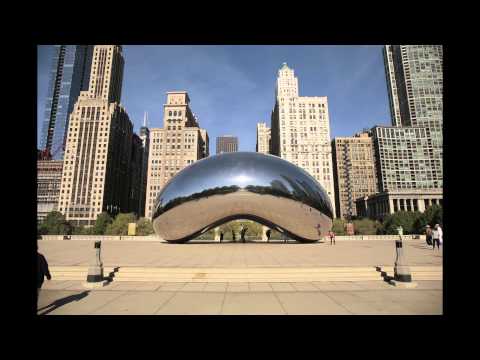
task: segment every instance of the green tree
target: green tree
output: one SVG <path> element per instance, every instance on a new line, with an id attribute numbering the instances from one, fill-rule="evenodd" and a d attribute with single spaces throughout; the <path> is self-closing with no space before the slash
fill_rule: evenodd
<path id="1" fill-rule="evenodd" d="M 417 221 L 421 216 L 421 212 L 415 212 L 401 211 L 396 213 L 388 215 L 384 218 L 382 225 L 382 233 L 392 235 L 398 233 L 397 227 L 402 226 L 404 235 L 416 233 L 415 225 Z"/>
<path id="2" fill-rule="evenodd" d="M 137 222 L 136 235 L 140 236 L 144 236 L 149 235 L 154 233 L 153 225 L 151 221 L 147 218 L 140 218 Z"/>
<path id="3" fill-rule="evenodd" d="M 334 218 L 336 219 L 333 219 L 332 231 L 337 235 L 346 235 L 346 229 L 345 227 L 347 222 L 346 221 L 346 220 L 338 218 Z"/>
<path id="4" fill-rule="evenodd" d="M 81 226 L 75 226 L 72 231 L 72 235 L 93 235 L 93 228 L 89 228 Z"/>
<path id="5" fill-rule="evenodd" d="M 443 210 L 442 206 L 438 205 L 432 205 L 424 211 L 421 215 L 416 221 L 414 225 L 415 232 L 418 234 L 424 234 L 425 232 L 426 225 L 434 226 L 436 224 L 442 224 L 443 220 Z"/>
<path id="6" fill-rule="evenodd" d="M 92 234 L 97 235 L 102 235 L 106 234 L 106 230 L 107 228 L 113 221 L 112 217 L 106 212 L 102 212 L 102 213 L 98 215 L 95 224 L 92 229 Z"/>
<path id="7" fill-rule="evenodd" d="M 48 234 L 53 235 L 69 235 L 72 233 L 73 227 L 69 222 L 65 220 L 65 216 L 59 212 L 55 211 L 51 211 L 53 212 L 48 213 L 45 219 L 40 225 L 39 229 L 39 233 L 46 235 Z"/>
<path id="8" fill-rule="evenodd" d="M 107 226 L 105 234 L 108 235 L 127 235 L 128 233 L 128 223 L 134 223 L 136 222 L 136 218 L 134 214 L 132 213 L 121 213 L 116 216 L 114 221 L 110 224 Z"/>
<path id="9" fill-rule="evenodd" d="M 370 219 L 366 218 L 362 218 L 364 219 L 359 219 L 353 220 L 354 227 L 355 231 L 355 234 L 364 235 L 374 235 L 378 233 L 378 229 L 381 228 L 381 223 L 375 220 Z"/>

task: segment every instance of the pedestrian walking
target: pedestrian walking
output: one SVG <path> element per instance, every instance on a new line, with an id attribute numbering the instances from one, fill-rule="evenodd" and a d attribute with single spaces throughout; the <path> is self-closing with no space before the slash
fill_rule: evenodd
<path id="1" fill-rule="evenodd" d="M 425 231 L 426 235 L 426 239 L 427 245 L 431 246 L 432 244 L 432 230 L 430 226 L 428 225 L 426 225 L 426 229 Z"/>
<path id="2" fill-rule="evenodd" d="M 51 275 L 49 271 L 48 264 L 44 256 L 40 253 L 39 253 L 37 249 L 38 270 L 37 277 L 37 309 L 38 307 L 38 300 L 40 291 L 44 281 L 45 276 L 48 280 L 51 280 Z"/>
<path id="3" fill-rule="evenodd" d="M 236 241 L 235 234 L 234 230 L 232 228 L 232 240 L 235 242 Z"/>
<path id="4" fill-rule="evenodd" d="M 443 231 L 440 225 L 438 224 L 436 224 L 437 228 L 437 230 L 439 234 L 438 239 L 439 237 L 439 244 L 442 245 L 443 245 Z"/>
<path id="5" fill-rule="evenodd" d="M 437 223 L 434 227 L 432 234 L 433 239 L 433 251 L 435 248 L 435 244 L 437 244 L 437 247 L 439 251 L 440 249 L 440 237 L 442 233 L 442 231 L 438 224 Z"/>
<path id="6" fill-rule="evenodd" d="M 223 232 L 220 232 L 220 242 L 224 241 L 223 240 L 224 235 Z"/>
<path id="7" fill-rule="evenodd" d="M 334 245 L 335 243 L 335 234 L 331 229 L 328 234 L 330 238 L 331 242 L 331 246 L 333 242 Z"/>
<path id="8" fill-rule="evenodd" d="M 245 242 L 245 235 L 248 229 L 247 227 L 242 227 L 241 234 L 241 239 L 244 244 Z"/>
<path id="9" fill-rule="evenodd" d="M 267 240 L 267 242 L 269 242 L 271 234 L 271 230 L 269 228 L 266 232 Z"/>

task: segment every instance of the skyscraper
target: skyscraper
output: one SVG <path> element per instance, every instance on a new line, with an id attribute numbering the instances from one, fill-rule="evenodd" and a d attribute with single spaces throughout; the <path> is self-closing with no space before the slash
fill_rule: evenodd
<path id="1" fill-rule="evenodd" d="M 198 160 L 208 156 L 208 135 L 206 130 L 200 128 L 196 117 L 192 112 L 189 104 L 190 100 L 186 91 L 173 91 L 167 93 L 167 102 L 164 106 L 164 124 L 163 128 L 150 128 L 150 141 L 145 208 L 145 216 L 151 219 L 154 211 L 155 201 L 158 195 L 166 183 L 179 171 Z"/>
<path id="2" fill-rule="evenodd" d="M 149 158 L 150 136 L 150 131 L 147 126 L 147 122 L 148 116 L 146 112 L 144 115 L 144 121 L 143 125 L 140 129 L 140 133 L 139 135 L 142 142 L 142 165 L 140 182 L 141 186 L 140 190 L 139 209 L 139 216 L 145 217 L 145 206 L 146 194 L 147 182 L 148 162 Z"/>
<path id="3" fill-rule="evenodd" d="M 435 169 L 440 179 L 443 175 L 443 137 L 442 133 L 443 123 L 443 47 L 439 45 L 386 45 L 384 49 L 384 59 L 392 121 L 392 125 L 398 127 L 419 127 L 428 128 L 432 144 L 433 156 L 435 163 Z"/>
<path id="4" fill-rule="evenodd" d="M 327 97 L 299 97 L 298 80 L 293 71 L 284 63 L 278 72 L 275 105 L 271 117 L 271 150 L 273 154 L 285 159 L 301 167 L 313 176 L 323 187 L 329 196 L 335 214 L 335 206 L 333 177 L 332 154 L 330 139 L 330 129 Z"/>
<path id="5" fill-rule="evenodd" d="M 58 203 L 60 192 L 62 174 L 63 162 L 62 160 L 49 160 L 45 161 L 39 160 L 37 163 L 37 221 L 42 222 L 49 212 L 58 210 Z"/>
<path id="6" fill-rule="evenodd" d="M 355 200 L 361 197 L 374 194 L 378 192 L 377 179 L 373 142 L 369 132 L 363 132 L 351 137 L 336 137 L 332 142 L 333 160 L 334 166 L 333 166 L 335 182 L 335 193 L 337 217 L 350 218 L 357 215 Z"/>
<path id="7" fill-rule="evenodd" d="M 267 127 L 266 123 L 257 123 L 257 130 L 256 135 L 257 133 L 256 152 L 267 154 L 271 153 L 270 152 L 271 132 L 271 128 Z"/>
<path id="8" fill-rule="evenodd" d="M 233 152 L 237 152 L 238 150 L 238 138 L 234 136 L 230 135 L 225 135 L 217 137 L 216 144 L 216 154 L 226 153 Z"/>
<path id="9" fill-rule="evenodd" d="M 48 93 L 45 108 L 45 112 L 42 127 L 42 133 L 40 141 L 40 147 L 42 150 L 47 149 L 52 155 L 54 160 L 62 160 L 64 155 L 64 149 L 67 133 L 69 116 L 80 93 L 88 88 L 93 50 L 93 45 L 55 45 L 54 50 L 54 55 L 51 66 Z"/>
<path id="10" fill-rule="evenodd" d="M 137 192 L 132 196 L 132 185 L 131 170 L 132 157 L 138 160 L 138 150 L 132 150 L 133 126 L 125 109 L 120 105 L 123 65 L 122 47 L 118 45 L 95 45 L 93 54 L 89 87 L 87 91 L 82 91 L 70 117 L 62 177 L 59 210 L 76 225 L 93 225 L 99 213 L 106 211 L 113 215 L 122 212 L 138 212 L 138 208 L 132 208 Z M 141 140 L 137 139 L 137 146 Z"/>

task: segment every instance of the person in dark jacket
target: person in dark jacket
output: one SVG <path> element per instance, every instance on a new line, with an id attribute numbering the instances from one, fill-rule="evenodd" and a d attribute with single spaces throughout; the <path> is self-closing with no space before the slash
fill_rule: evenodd
<path id="1" fill-rule="evenodd" d="M 269 242 L 271 234 L 271 230 L 269 228 L 266 232 L 267 240 L 267 242 Z"/>
<path id="2" fill-rule="evenodd" d="M 220 232 L 220 242 L 224 241 L 223 240 L 224 235 L 223 232 Z"/>
<path id="3" fill-rule="evenodd" d="M 38 299 L 41 287 L 42 287 L 44 280 L 45 275 L 49 281 L 50 279 L 51 281 L 51 275 L 49 271 L 48 264 L 44 256 L 40 253 L 39 253 L 37 249 L 38 268 L 37 279 L 37 305 L 38 303 Z"/>
<path id="4" fill-rule="evenodd" d="M 247 227 L 242 227 L 241 234 L 241 239 L 244 244 L 245 242 L 245 235 L 248 229 Z"/>

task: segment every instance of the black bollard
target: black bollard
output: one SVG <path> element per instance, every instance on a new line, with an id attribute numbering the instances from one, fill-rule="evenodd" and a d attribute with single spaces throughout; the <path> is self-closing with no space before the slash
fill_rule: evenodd
<path id="1" fill-rule="evenodd" d="M 394 279 L 390 280 L 390 284 L 401 287 L 413 288 L 417 286 L 417 283 L 412 282 L 412 278 L 409 267 L 405 259 L 405 257 L 402 238 L 403 232 L 401 228 L 399 228 L 399 239 L 395 241 L 396 251 L 396 257 L 394 269 Z"/>
<path id="2" fill-rule="evenodd" d="M 101 241 L 95 241 L 94 247 L 95 249 L 95 256 L 90 265 L 88 271 L 87 282 L 83 285 L 90 288 L 93 287 L 100 287 L 104 286 L 107 282 L 104 278 L 103 273 L 103 264 L 101 260 Z"/>

